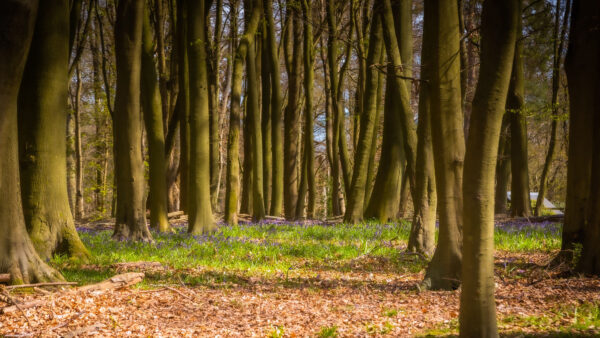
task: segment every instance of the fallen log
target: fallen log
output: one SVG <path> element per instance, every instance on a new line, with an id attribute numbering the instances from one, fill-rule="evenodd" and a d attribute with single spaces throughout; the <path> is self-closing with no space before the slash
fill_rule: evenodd
<path id="1" fill-rule="evenodd" d="M 130 272 L 129 273 L 119 274 L 99 283 L 84 286 L 70 290 L 66 293 L 88 292 L 99 291 L 104 291 L 108 290 L 119 289 L 133 285 L 134 285 L 142 281 L 144 277 L 144 273 Z M 32 301 L 11 305 L 0 309 L 0 313 L 4 314 L 16 311 L 20 309 L 26 309 L 39 306 L 47 302 L 47 299 L 43 298 Z"/>
<path id="2" fill-rule="evenodd" d="M 10 281 L 10 274 L 0 274 L 0 283 L 9 283 Z"/>

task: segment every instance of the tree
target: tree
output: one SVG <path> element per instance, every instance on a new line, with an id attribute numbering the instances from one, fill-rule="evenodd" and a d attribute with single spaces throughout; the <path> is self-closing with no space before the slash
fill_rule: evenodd
<path id="1" fill-rule="evenodd" d="M 510 150 L 511 158 L 511 215 L 516 216 L 527 217 L 531 215 L 531 208 L 529 182 L 528 157 L 527 132 L 527 126 L 525 113 L 523 109 L 524 105 L 524 72 L 522 56 L 522 36 L 520 35 L 516 42 L 512 72 L 510 85 L 506 104 L 506 108 L 509 114 L 509 119 L 511 134 L 511 146 Z M 519 26 L 522 27 L 522 20 L 519 20 Z"/>
<path id="2" fill-rule="evenodd" d="M 581 255 L 577 264 L 577 271 L 596 275 L 600 274 L 600 251 L 597 244 L 600 239 L 600 219 L 597 211 L 600 204 L 600 182 L 598 173 L 600 169 L 600 114 L 598 100 L 600 96 L 600 32 L 597 28 L 597 20 L 600 15 L 600 2 L 573 0 L 572 14 L 565 68 L 570 100 L 570 112 L 566 206 L 561 249 L 565 258 L 572 258 L 577 247 L 581 247 Z"/>
<path id="3" fill-rule="evenodd" d="M 236 50 L 234 58 L 231 86 L 231 96 L 230 121 L 227 150 L 227 179 L 225 205 L 225 213 L 224 218 L 225 222 L 233 225 L 237 223 L 237 211 L 239 195 L 239 145 L 240 119 L 243 66 L 248 50 L 253 44 L 261 13 L 260 0 L 252 0 L 252 6 L 250 18 L 247 23 L 244 34 L 241 38 Z"/>
<path id="4" fill-rule="evenodd" d="M 288 1 L 286 8 L 286 13 L 289 24 L 288 28 L 291 32 L 292 37 L 285 42 L 288 60 L 286 62 L 288 73 L 288 99 L 284 114 L 284 129 L 283 152 L 284 170 L 283 174 L 284 182 L 284 211 L 286 219 L 291 220 L 296 219 L 296 208 L 298 201 L 298 194 L 300 166 L 298 162 L 300 130 L 300 114 L 301 110 L 299 104 L 301 85 L 301 64 L 302 56 L 301 52 L 302 42 L 302 20 L 298 9 L 292 1 Z"/>
<path id="5" fill-rule="evenodd" d="M 376 68 L 373 66 L 380 58 L 383 46 L 382 39 L 382 31 L 380 14 L 378 16 L 379 6 L 376 2 L 374 9 L 375 16 L 371 28 L 369 40 L 369 48 L 367 56 L 367 70 L 366 75 L 364 105 L 361 109 L 360 118 L 360 132 L 358 142 L 358 148 L 355 155 L 355 160 L 351 188 L 348 194 L 348 204 L 344 220 L 350 223 L 356 223 L 362 219 L 364 211 L 364 197 L 366 188 L 366 184 L 369 156 L 371 147 L 372 137 L 375 128 L 374 123 L 377 106 L 377 89 L 378 81 Z"/>
<path id="6" fill-rule="evenodd" d="M 147 227 L 146 220 L 144 190 L 144 170 L 141 148 L 141 139 L 142 129 L 140 111 L 140 87 L 143 17 L 144 1 L 122 0 L 117 4 L 117 14 L 115 26 L 115 44 L 117 68 L 117 84 L 113 122 L 116 182 L 117 192 L 116 221 L 113 237 L 117 239 L 127 239 L 137 241 L 152 241 L 152 237 Z"/>
<path id="7" fill-rule="evenodd" d="M 50 259 L 54 253 L 62 253 L 85 260 L 90 256 L 77 234 L 69 204 L 66 177 L 66 136 L 67 114 L 66 105 L 68 80 L 69 42 L 69 2 L 65 0 L 54 3 L 41 2 L 39 8 L 40 15 L 36 19 L 35 29 L 21 84 L 18 101 L 19 119 L 19 155 L 23 208 L 26 225 L 34 246 L 42 259 Z"/>
<path id="8" fill-rule="evenodd" d="M 208 43 L 209 39 L 210 13 L 210 7 L 213 1 L 205 1 L 205 15 L 204 22 L 207 41 L 205 44 L 207 56 L 207 67 L 209 87 L 208 86 L 209 98 L 210 141 L 210 182 L 211 206 L 213 210 L 217 210 L 218 203 L 219 181 L 220 172 L 219 167 L 219 148 L 220 144 L 219 123 L 219 89 L 221 53 L 221 46 L 220 48 L 222 20 L 223 0 L 217 0 L 215 8 L 215 23 L 212 43 Z"/>
<path id="9" fill-rule="evenodd" d="M 270 214 L 276 216 L 281 215 L 283 206 L 283 129 L 282 106 L 281 87 L 279 59 L 275 37 L 275 31 L 272 6 L 272 1 L 263 1 L 266 31 L 267 38 L 266 39 L 268 51 L 267 57 L 270 64 L 271 88 L 271 94 L 270 111 L 271 119 L 272 159 L 273 163 L 272 172 L 272 185 L 270 209 Z"/>
<path id="10" fill-rule="evenodd" d="M 179 117 L 180 145 L 180 161 L 179 166 L 180 188 L 180 209 L 189 213 L 188 207 L 189 195 L 190 145 L 190 129 L 189 120 L 190 116 L 189 73 L 188 50 L 188 22 L 188 13 L 188 0 L 177 0 L 177 24 L 176 28 L 177 32 L 177 54 L 179 91 L 175 108 L 175 114 Z"/>
<path id="11" fill-rule="evenodd" d="M 437 247 L 426 272 L 422 287 L 434 289 L 453 289 L 459 286 L 461 265 L 462 195 L 463 160 L 465 151 L 460 79 L 460 60 L 457 56 L 460 50 L 457 0 L 426 0 L 424 12 L 424 26 L 431 25 L 432 34 L 429 42 L 431 50 L 431 90 L 430 103 L 432 138 L 439 217 L 439 238 Z"/>
<path id="12" fill-rule="evenodd" d="M 170 226 L 167 217 L 168 210 L 167 205 L 167 192 L 166 169 L 165 147 L 163 121 L 163 106 L 161 102 L 161 96 L 154 59 L 154 45 L 152 41 L 152 29 L 150 23 L 150 12 L 147 7 L 144 12 L 142 39 L 141 74 L 141 97 L 146 134 L 147 134 L 149 159 L 149 188 L 150 226 L 157 229 L 162 232 L 170 231 Z"/>
<path id="13" fill-rule="evenodd" d="M 498 337 L 494 293 L 494 182 L 496 162 L 503 113 L 510 80 L 513 60 L 518 51 L 515 45 L 519 30 L 520 12 L 519 0 L 486 0 L 483 5 L 481 35 L 481 62 L 479 79 L 474 98 L 469 130 L 469 135 L 465 157 L 463 195 L 464 206 L 463 213 L 464 230 L 462 256 L 462 289 L 460 300 L 459 332 L 462 337 Z"/>
<path id="14" fill-rule="evenodd" d="M 3 42 L 0 46 L 0 57 L 3 61 L 0 65 L 0 152 L 4 155 L 0 156 L 0 187 L 6 199 L 0 205 L 0 272 L 9 273 L 13 284 L 58 280 L 62 279 L 59 273 L 48 265 L 38 256 L 28 235 L 26 229 L 22 206 L 19 180 L 18 147 L 17 98 L 24 68 L 33 34 L 38 6 L 38 1 L 8 0 L 0 3 L 0 38 Z"/>

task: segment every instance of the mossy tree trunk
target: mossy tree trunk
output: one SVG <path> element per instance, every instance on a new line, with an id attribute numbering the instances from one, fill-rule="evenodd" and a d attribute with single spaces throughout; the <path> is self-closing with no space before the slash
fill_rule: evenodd
<path id="1" fill-rule="evenodd" d="M 360 118 L 360 127 L 358 143 L 358 147 L 356 151 L 351 188 L 348 194 L 348 206 L 344 217 L 344 221 L 350 223 L 355 223 L 362 220 L 364 211 L 364 201 L 369 158 L 371 147 L 372 137 L 375 127 L 374 123 L 377 107 L 377 97 L 378 73 L 376 69 L 373 65 L 379 61 L 383 49 L 381 19 L 379 13 L 379 5 L 375 4 L 374 10 L 375 14 L 370 32 L 369 43 L 369 47 L 367 57 L 367 71 L 366 75 L 364 105 L 361 109 Z"/>
<path id="2" fill-rule="evenodd" d="M 170 226 L 167 217 L 168 210 L 165 147 L 163 124 L 163 114 L 159 84 L 157 80 L 158 76 L 155 68 L 152 29 L 150 22 L 150 12 L 147 7 L 144 12 L 142 39 L 141 76 L 141 96 L 144 120 L 148 144 L 149 162 L 149 188 L 150 226 L 162 232 L 170 231 Z"/>
<path id="3" fill-rule="evenodd" d="M 69 36 L 69 1 L 65 0 L 51 3 L 40 2 L 39 11 L 19 93 L 18 105 L 19 115 L 19 159 L 21 174 L 21 192 L 26 225 L 32 241 L 41 258 L 49 260 L 55 252 L 86 260 L 90 256 L 80 239 L 76 231 L 72 214 L 70 209 L 67 189 L 66 142 L 67 111 L 66 106 L 68 80 Z"/>
<path id="4" fill-rule="evenodd" d="M 237 210 L 239 198 L 239 142 L 241 101 L 243 66 L 249 49 L 253 44 L 256 32 L 260 19 L 262 6 L 260 0 L 252 0 L 252 8 L 250 18 L 247 23 L 244 34 L 241 38 L 236 50 L 234 57 L 231 86 L 231 99 L 227 153 L 228 153 L 227 160 L 225 212 L 224 218 L 225 222 L 233 225 L 237 223 Z"/>
<path id="5" fill-rule="evenodd" d="M 519 34 L 516 44 L 510 85 L 507 98 L 506 109 L 509 116 L 511 135 L 511 191 L 511 212 L 512 216 L 527 217 L 531 215 L 531 206 L 529 185 L 528 152 L 527 123 L 524 108 L 524 72 L 522 54 L 522 34 Z M 519 20 L 519 27 L 522 26 L 521 20 Z"/>
<path id="6" fill-rule="evenodd" d="M 461 337 L 498 337 L 494 291 L 494 182 L 496 162 L 504 105 L 508 90 L 513 57 L 518 51 L 515 46 L 520 26 L 520 0 L 486 0 L 483 5 L 481 35 L 481 59 L 480 74 L 474 98 L 465 158 L 463 194 L 464 208 L 463 218 L 464 226 L 463 246 L 462 287 L 460 302 L 459 333 Z"/>
<path id="7" fill-rule="evenodd" d="M 115 100 L 115 108 L 113 121 L 116 183 L 117 191 L 116 222 L 113 238 L 140 241 L 153 241 L 146 222 L 144 187 L 144 167 L 141 149 L 142 126 L 140 112 L 140 84 L 141 68 L 142 34 L 144 1 L 122 0 L 118 2 L 115 29 L 115 45 L 117 69 L 117 86 Z"/>
<path id="8" fill-rule="evenodd" d="M 439 238 L 437 247 L 426 272 L 422 287 L 433 289 L 456 289 L 460 283 L 462 227 L 462 188 L 463 164 L 465 148 L 464 139 L 460 72 L 459 43 L 460 39 L 457 0 L 426 0 L 424 12 L 424 25 L 432 31 L 430 43 L 431 53 L 431 90 L 430 103 L 432 138 L 439 217 Z"/>
<path id="9" fill-rule="evenodd" d="M 600 203 L 600 142 L 600 64 L 600 32 L 597 27 L 600 10 L 600 2 L 574 0 L 573 5 L 568 48 L 565 65 L 570 101 L 570 114 L 566 206 L 561 249 L 566 258 L 570 258 L 577 247 L 581 245 L 581 255 L 576 269 L 583 273 L 596 275 L 600 274 L 600 252 L 598 244 L 600 237 L 600 219 L 597 214 Z"/>
<path id="10" fill-rule="evenodd" d="M 3 42 L 0 46 L 0 57 L 3 61 L 0 65 L 0 154 L 0 189 L 5 195 L 4 201 L 0 205 L 0 272 L 10 274 L 11 284 L 50 281 L 63 279 L 59 273 L 47 265 L 37 254 L 27 233 L 23 213 L 19 180 L 18 131 L 17 112 L 17 99 L 23 72 L 34 30 L 38 1 L 8 0 L 0 3 L 0 38 Z"/>
<path id="11" fill-rule="evenodd" d="M 205 22 L 205 4 L 204 0 L 190 1 L 188 5 L 188 49 L 190 110 L 190 162 L 189 185 L 189 201 L 188 205 L 189 217 L 188 232 L 195 235 L 210 232 L 216 228 L 212 214 L 210 188 L 211 181 L 210 174 L 210 157 L 209 98 L 206 48 L 207 38 Z"/>

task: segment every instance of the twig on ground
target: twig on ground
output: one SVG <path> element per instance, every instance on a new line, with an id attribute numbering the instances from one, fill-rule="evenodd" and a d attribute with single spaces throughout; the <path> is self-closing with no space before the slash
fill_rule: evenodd
<path id="1" fill-rule="evenodd" d="M 7 286 L 6 289 L 11 290 L 11 289 L 26 288 L 42 287 L 53 286 L 75 285 L 79 284 L 76 282 L 47 282 L 45 283 L 24 284 L 23 284 Z"/>

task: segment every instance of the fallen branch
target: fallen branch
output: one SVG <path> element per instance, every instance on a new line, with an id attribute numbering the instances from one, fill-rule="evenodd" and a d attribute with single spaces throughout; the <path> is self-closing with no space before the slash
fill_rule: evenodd
<path id="1" fill-rule="evenodd" d="M 102 291 L 124 288 L 138 283 L 142 281 L 144 277 L 144 273 L 139 273 L 131 272 L 114 276 L 106 280 L 99 283 L 84 286 L 70 290 L 66 293 Z M 3 314 L 12 312 L 19 310 L 31 308 L 39 306 L 47 302 L 47 299 L 38 299 L 30 302 L 8 306 L 0 309 L 0 313 Z"/>
<path id="2" fill-rule="evenodd" d="M 0 274 L 0 283 L 9 283 L 10 281 L 10 274 Z"/>
<path id="3" fill-rule="evenodd" d="M 47 282 L 45 283 L 24 284 L 23 284 L 7 286 L 6 289 L 12 289 L 36 287 L 57 286 L 72 285 L 76 285 L 79 283 L 75 282 Z"/>

